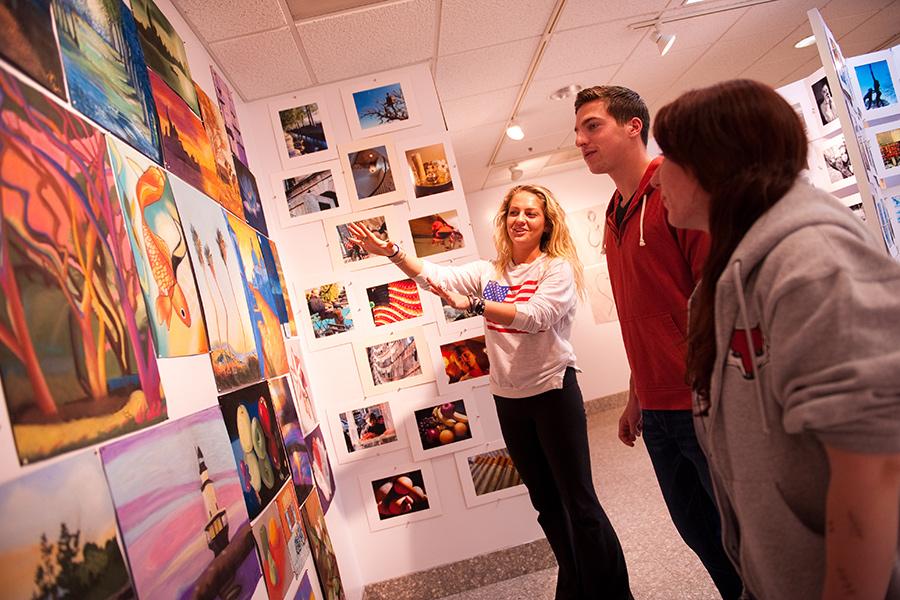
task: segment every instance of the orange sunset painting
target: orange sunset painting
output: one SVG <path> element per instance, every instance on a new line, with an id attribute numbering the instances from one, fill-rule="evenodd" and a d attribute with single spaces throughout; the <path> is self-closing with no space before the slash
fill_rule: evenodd
<path id="1" fill-rule="evenodd" d="M 202 122 L 190 109 L 186 103 L 157 75 L 153 71 L 149 71 L 152 90 L 160 122 L 163 156 L 166 169 L 215 200 L 219 199 L 220 187 L 213 150 Z"/>

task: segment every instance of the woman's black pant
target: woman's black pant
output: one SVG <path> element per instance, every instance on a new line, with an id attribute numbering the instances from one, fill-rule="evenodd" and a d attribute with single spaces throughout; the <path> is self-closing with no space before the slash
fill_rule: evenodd
<path id="1" fill-rule="evenodd" d="M 586 422 L 582 396 L 574 369 L 569 367 L 566 371 L 562 388 L 523 398 L 494 397 L 502 433 L 511 457 L 527 488 L 539 522 L 555 555 L 559 567 L 556 594 L 557 600 L 618 600 L 631 598 L 625 559 L 617 536 L 596 495 L 592 479 Z"/>

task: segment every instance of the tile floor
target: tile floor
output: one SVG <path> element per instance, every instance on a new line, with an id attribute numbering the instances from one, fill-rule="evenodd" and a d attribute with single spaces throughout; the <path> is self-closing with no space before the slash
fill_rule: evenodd
<path id="1" fill-rule="evenodd" d="M 682 542 L 669 518 L 647 454 L 642 444 L 629 448 L 617 440 L 616 433 L 620 408 L 590 414 L 588 422 L 594 482 L 600 499 L 619 535 L 627 560 L 633 594 L 636 600 L 715 600 L 719 597 L 711 581 L 697 558 Z M 444 598 L 443 600 L 552 600 L 555 587 L 555 568 L 535 572 Z"/>

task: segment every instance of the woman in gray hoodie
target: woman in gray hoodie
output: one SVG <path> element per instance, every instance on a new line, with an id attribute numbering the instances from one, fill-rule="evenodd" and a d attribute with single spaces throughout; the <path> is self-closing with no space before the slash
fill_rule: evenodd
<path id="1" fill-rule="evenodd" d="M 721 515 L 725 548 L 739 570 L 749 597 L 763 599 L 900 599 L 898 536 L 900 525 L 900 269 L 858 219 L 832 196 L 807 184 L 799 174 L 806 167 L 807 142 L 801 122 L 789 104 L 767 85 L 738 79 L 687 93 L 659 111 L 653 133 L 666 158 L 656 175 L 672 226 L 709 231 L 711 253 L 691 302 L 687 376 L 694 390 L 695 427 L 708 459 Z"/>

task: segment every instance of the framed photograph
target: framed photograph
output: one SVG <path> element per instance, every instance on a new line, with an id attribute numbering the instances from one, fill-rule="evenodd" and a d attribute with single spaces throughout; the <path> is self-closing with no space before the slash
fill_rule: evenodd
<path id="1" fill-rule="evenodd" d="M 276 145 L 283 168 L 286 170 L 335 159 L 337 155 L 337 149 L 332 137 L 331 124 L 324 100 L 319 94 L 294 94 L 296 95 L 269 104 L 270 113 Z"/>
<path id="2" fill-rule="evenodd" d="M 526 493 L 527 490 L 518 473 L 503 441 L 499 440 L 487 443 L 469 451 L 457 453 L 455 457 L 466 504 L 469 508 Z"/>
<path id="3" fill-rule="evenodd" d="M 834 137 L 819 140 L 816 145 L 821 156 L 822 162 L 827 179 L 822 179 L 829 191 L 835 191 L 856 184 L 856 179 L 854 175 L 854 166 L 851 164 L 844 135 L 840 134 Z"/>
<path id="4" fill-rule="evenodd" d="M 900 174 L 900 124 L 896 122 L 868 128 L 869 142 L 874 152 L 875 168 L 876 173 L 882 177 L 890 177 Z"/>
<path id="5" fill-rule="evenodd" d="M 412 405 L 405 419 L 413 457 L 418 461 L 422 461 L 462 450 L 481 443 L 482 437 L 480 418 L 474 398 L 467 394 L 435 397 Z"/>
<path id="6" fill-rule="evenodd" d="M 359 286 L 355 285 L 350 279 L 333 275 L 306 279 L 300 287 L 300 296 L 301 328 L 311 350 L 317 350 L 351 342 L 359 331 L 361 314 L 365 308 L 364 300 L 358 297 L 356 290 Z"/>
<path id="7" fill-rule="evenodd" d="M 351 82 L 342 89 L 342 97 L 351 135 L 355 139 L 377 135 L 419 125 L 421 120 L 413 89 L 412 80 L 408 75 L 395 73 L 363 78 Z"/>
<path id="8" fill-rule="evenodd" d="M 329 161 L 311 166 L 275 173 L 271 177 L 274 200 L 282 227 L 290 227 L 349 213 L 351 209 L 339 161 Z"/>
<path id="9" fill-rule="evenodd" d="M 432 357 L 435 367 L 435 376 L 439 392 L 443 395 L 455 394 L 462 389 L 466 389 L 480 385 L 487 385 L 489 381 L 490 366 L 486 350 L 484 334 L 482 330 L 468 332 L 469 337 L 444 339 L 438 342 L 432 352 Z"/>
<path id="10" fill-rule="evenodd" d="M 357 270 L 391 263 L 385 256 L 371 255 L 359 245 L 352 242 L 347 225 L 351 223 L 357 223 L 367 228 L 377 237 L 391 240 L 410 253 L 411 243 L 407 243 L 408 235 L 403 224 L 399 219 L 399 214 L 396 207 L 381 207 L 379 208 L 328 219 L 323 222 L 332 262 L 335 271 Z"/>
<path id="11" fill-rule="evenodd" d="M 413 244 L 413 249 L 417 257 L 426 258 L 433 262 L 445 262 L 475 253 L 473 232 L 466 210 L 458 204 L 454 207 L 446 207 L 434 212 L 420 213 L 416 211 L 408 221 L 408 225 Z"/>
<path id="12" fill-rule="evenodd" d="M 389 136 L 381 136 L 340 145 L 339 150 L 341 163 L 351 204 L 355 212 L 402 201 L 406 199 L 403 174 L 400 169 L 401 163 L 397 158 L 393 142 Z"/>
<path id="13" fill-rule="evenodd" d="M 362 401 L 357 405 L 335 411 L 329 415 L 329 423 L 339 463 L 345 463 L 402 449 L 408 447 L 407 432 L 402 426 L 399 416 L 395 414 L 390 403 L 386 401 L 378 403 L 366 403 Z"/>
<path id="14" fill-rule="evenodd" d="M 422 290 L 424 294 L 429 298 L 435 318 L 439 333 L 442 338 L 449 338 L 458 339 L 465 336 L 468 331 L 480 334 L 484 331 L 484 318 L 468 310 L 460 310 L 447 305 L 439 296 Z"/>
<path id="15" fill-rule="evenodd" d="M 397 391 L 403 388 L 433 381 L 434 377 L 427 344 L 422 328 L 410 328 L 355 341 L 353 347 L 363 389 L 366 396 Z"/>
<path id="16" fill-rule="evenodd" d="M 459 184 L 454 185 L 453 171 L 451 171 L 451 160 L 448 154 L 447 146 L 442 142 L 438 142 L 402 150 L 406 163 L 408 178 L 413 193 L 412 197 L 419 199 L 453 191 Z"/>
<path id="17" fill-rule="evenodd" d="M 397 465 L 389 470 L 380 470 L 361 475 L 359 479 L 363 500 L 370 529 L 375 531 L 437 516 L 441 514 L 440 502 L 438 497 L 436 480 L 430 462 L 413 464 Z"/>
<path id="18" fill-rule="evenodd" d="M 816 108 L 816 114 L 817 118 L 815 124 L 821 136 L 827 135 L 841 129 L 836 106 L 836 102 L 841 101 L 840 94 L 836 97 L 824 73 L 825 69 L 821 68 L 806 80 L 809 84 L 809 91 L 813 106 Z"/>
<path id="19" fill-rule="evenodd" d="M 354 283 L 358 287 L 364 308 L 361 312 L 359 320 L 360 326 L 364 329 L 381 333 L 423 324 L 434 320 L 431 303 L 424 297 L 431 294 L 419 286 L 394 265 L 386 265 L 364 271 L 353 276 Z"/>
<path id="20" fill-rule="evenodd" d="M 860 107 L 864 119 L 875 119 L 900 112 L 896 87 L 900 81 L 896 72 L 891 50 L 883 50 L 848 59 L 847 63 L 852 76 L 855 98 Z"/>

